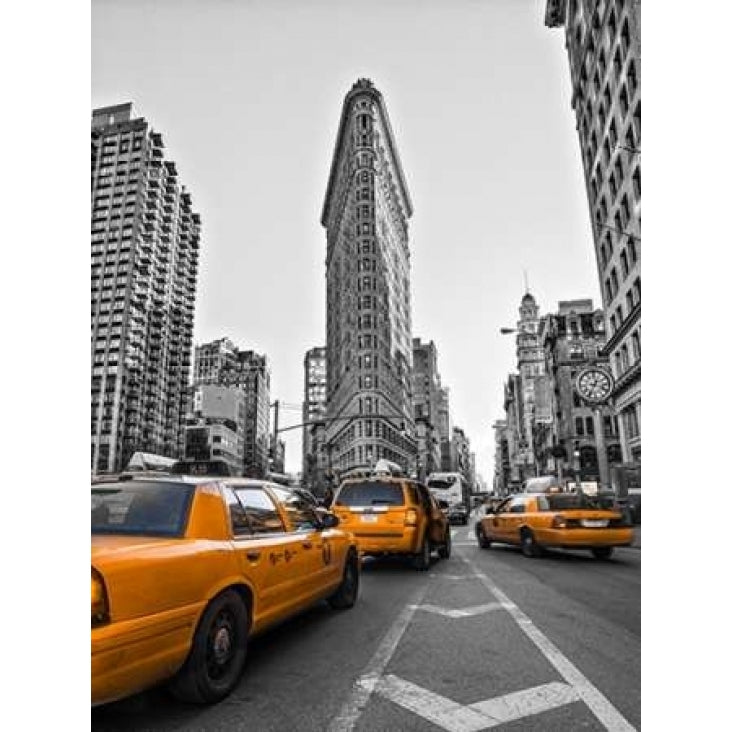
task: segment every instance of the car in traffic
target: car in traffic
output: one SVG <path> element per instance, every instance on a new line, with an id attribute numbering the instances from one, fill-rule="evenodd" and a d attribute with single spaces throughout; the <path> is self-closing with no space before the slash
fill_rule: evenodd
<path id="1" fill-rule="evenodd" d="M 476 537 L 481 548 L 488 549 L 494 542 L 519 546 L 525 556 L 534 557 L 541 555 L 546 548 L 589 550 L 597 559 L 609 559 L 615 547 L 630 546 L 633 538 L 633 528 L 628 525 L 620 511 L 604 508 L 600 502 L 580 493 L 515 494 L 505 499 L 494 508 L 488 508 L 485 516 L 478 521 L 475 527 Z"/>
<path id="2" fill-rule="evenodd" d="M 316 512 L 310 502 L 285 486 L 245 478 L 171 475 L 158 478 L 137 478 L 91 485 L 91 706 L 119 700 L 165 681 L 178 698 L 193 703 L 213 703 L 225 697 L 238 683 L 244 664 L 249 638 L 325 599 L 335 608 L 351 608 L 358 596 L 360 568 L 356 539 L 338 526 L 338 518 L 330 512 Z"/>
<path id="3" fill-rule="evenodd" d="M 339 520 L 342 528 L 353 533 L 358 543 L 360 553 L 364 556 L 400 555 L 410 558 L 415 568 L 420 571 L 429 570 L 432 553 L 436 550 L 440 558 L 449 559 L 451 552 L 451 530 L 445 510 L 448 504 L 439 502 L 422 483 L 402 476 L 380 472 L 370 476 L 350 478 L 343 481 L 335 492 L 331 508 Z"/>
<path id="4" fill-rule="evenodd" d="M 450 506 L 447 510 L 448 521 L 452 524 L 456 524 L 467 525 L 469 517 L 467 506 L 461 502 Z"/>

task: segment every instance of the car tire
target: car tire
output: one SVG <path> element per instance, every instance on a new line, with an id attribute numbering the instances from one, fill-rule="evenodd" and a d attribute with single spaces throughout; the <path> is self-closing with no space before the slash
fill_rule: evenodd
<path id="1" fill-rule="evenodd" d="M 442 546 L 439 547 L 438 552 L 438 556 L 442 559 L 449 559 L 451 554 L 451 531 L 449 525 L 446 529 L 445 541 Z"/>
<path id="2" fill-rule="evenodd" d="M 341 582 L 337 589 L 327 600 L 330 605 L 333 609 L 346 609 L 352 607 L 355 603 L 358 596 L 360 577 L 360 573 L 358 557 L 353 550 L 349 550 L 345 563 Z"/>
<path id="3" fill-rule="evenodd" d="M 520 540 L 521 550 L 525 557 L 534 558 L 540 555 L 540 547 L 536 542 L 533 533 L 528 529 L 521 529 Z"/>
<path id="4" fill-rule="evenodd" d="M 480 522 L 476 524 L 476 535 L 480 548 L 484 549 L 488 549 L 491 545 L 491 541 L 486 535 L 482 526 Z"/>
<path id="5" fill-rule="evenodd" d="M 209 604 L 203 614 L 196 630 L 188 657 L 182 668 L 170 683 L 169 687 L 174 696 L 185 703 L 208 704 L 219 701 L 228 695 L 236 685 L 242 672 L 246 656 L 248 637 L 248 613 L 244 600 L 235 590 L 226 590 L 214 598 Z"/>
<path id="6" fill-rule="evenodd" d="M 613 547 L 598 547 L 591 550 L 594 557 L 599 560 L 607 560 L 613 555 L 614 549 Z"/>
<path id="7" fill-rule="evenodd" d="M 431 547 L 429 538 L 425 535 L 421 546 L 413 561 L 415 569 L 419 571 L 426 571 L 430 568 L 431 554 Z"/>

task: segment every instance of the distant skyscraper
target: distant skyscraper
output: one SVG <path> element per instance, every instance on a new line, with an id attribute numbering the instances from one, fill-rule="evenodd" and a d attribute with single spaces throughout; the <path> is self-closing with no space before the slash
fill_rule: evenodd
<path id="1" fill-rule="evenodd" d="M 190 195 L 179 182 L 175 163 L 165 159 L 162 136 L 153 130 L 144 118 L 132 117 L 132 103 L 93 110 L 91 124 L 91 418 L 92 474 L 123 470 L 134 451 L 143 451 L 177 458 L 183 455 L 183 425 L 189 379 L 200 230 L 200 216 L 193 211 Z"/>
<path id="2" fill-rule="evenodd" d="M 408 221 L 413 211 L 383 97 L 369 80 L 359 79 L 345 96 L 321 220 L 327 231 L 327 372 L 328 418 L 326 437 L 334 468 L 341 473 L 370 468 L 380 457 L 392 460 L 411 473 L 416 468 L 416 446 L 412 404 L 412 347 Z"/>
<path id="3" fill-rule="evenodd" d="M 418 477 L 422 480 L 431 473 L 440 471 L 441 461 L 440 405 L 442 396 L 440 378 L 437 363 L 437 349 L 434 342 L 424 343 L 418 338 L 413 338 L 413 401 L 418 443 Z"/>
<path id="4" fill-rule="evenodd" d="M 305 425 L 303 429 L 302 466 L 303 481 L 310 489 L 320 493 L 320 488 L 324 486 L 325 469 L 327 468 L 327 455 L 324 443 L 325 426 L 315 425 L 310 423 L 325 419 L 327 408 L 326 379 L 327 375 L 326 358 L 326 349 L 322 347 L 315 347 L 306 352 L 304 360 L 304 397 L 302 418 Z"/>
<path id="5" fill-rule="evenodd" d="M 246 410 L 244 426 L 244 443 L 242 463 L 244 475 L 250 477 L 264 477 L 268 470 L 268 460 L 270 449 L 269 427 L 270 395 L 270 369 L 266 355 L 258 354 L 251 350 L 241 351 L 226 337 L 197 346 L 195 350 L 194 385 L 213 384 L 237 388 L 243 390 L 246 400 Z"/>
<path id="6" fill-rule="evenodd" d="M 641 371 L 640 326 L 641 281 L 640 275 L 641 176 L 640 0 L 547 0 L 545 22 L 548 27 L 564 27 L 572 86 L 572 106 L 575 111 L 590 210 L 599 278 L 608 333 L 606 350 L 617 382 L 612 396 L 618 415 L 623 461 L 641 461 L 640 375 Z"/>

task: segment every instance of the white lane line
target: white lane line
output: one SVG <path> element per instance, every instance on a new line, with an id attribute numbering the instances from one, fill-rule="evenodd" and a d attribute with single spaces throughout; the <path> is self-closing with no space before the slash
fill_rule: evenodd
<path id="1" fill-rule="evenodd" d="M 503 607 L 502 603 L 498 602 L 490 603 L 466 608 L 454 609 L 447 608 L 429 604 L 423 604 L 417 609 L 453 618 L 457 618 L 468 617 L 486 613 Z"/>
<path id="2" fill-rule="evenodd" d="M 382 640 L 379 646 L 367 665 L 362 675 L 355 683 L 349 696 L 342 706 L 339 712 L 331 721 L 328 727 L 328 732 L 349 732 L 354 728 L 386 666 L 391 658 L 404 632 L 411 621 L 417 606 L 420 604 L 430 584 L 424 582 L 414 595 L 410 602 L 406 604 Z"/>
<path id="3" fill-rule="evenodd" d="M 529 617 L 490 579 L 476 568 L 471 560 L 461 557 L 464 562 L 469 565 L 481 582 L 502 604 L 511 615 L 521 629 L 538 648 L 559 673 L 574 689 L 609 732 L 626 732 L 635 729 L 611 703 L 533 623 Z"/>
<path id="4" fill-rule="evenodd" d="M 557 681 L 469 705 L 463 705 L 396 676 L 387 674 L 378 682 L 376 690 L 380 695 L 449 732 L 476 732 L 529 716 L 535 715 L 579 700 L 579 694 L 570 686 Z"/>
<path id="5" fill-rule="evenodd" d="M 378 682 L 378 693 L 393 702 L 450 732 L 476 732 L 492 725 L 491 720 L 482 714 L 449 699 L 409 682 L 392 675 L 387 675 Z"/>
<path id="6" fill-rule="evenodd" d="M 580 700 L 577 690 L 570 686 L 557 681 L 470 705 L 470 708 L 482 714 L 497 720 L 496 724 L 501 724 L 537 714 Z"/>

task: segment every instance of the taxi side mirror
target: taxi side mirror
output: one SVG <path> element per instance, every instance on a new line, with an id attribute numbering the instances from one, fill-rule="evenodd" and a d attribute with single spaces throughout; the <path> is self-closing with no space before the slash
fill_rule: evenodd
<path id="1" fill-rule="evenodd" d="M 319 528 L 323 529 L 328 528 L 334 528 L 338 526 L 340 522 L 339 518 L 334 514 L 329 512 L 327 513 L 323 512 L 320 516 L 320 523 Z"/>

